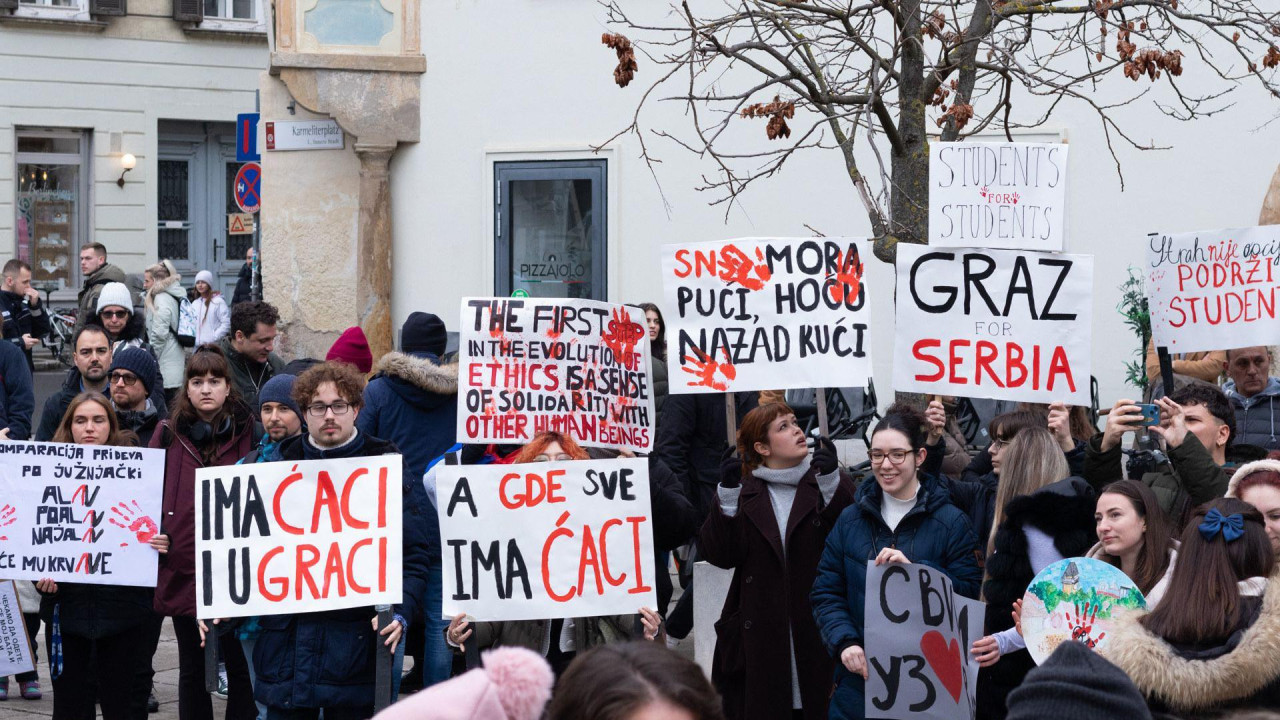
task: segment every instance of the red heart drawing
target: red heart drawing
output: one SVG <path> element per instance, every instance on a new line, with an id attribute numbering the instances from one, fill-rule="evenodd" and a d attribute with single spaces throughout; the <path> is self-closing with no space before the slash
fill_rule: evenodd
<path id="1" fill-rule="evenodd" d="M 955 702 L 959 702 L 963 684 L 962 675 L 962 657 L 958 641 L 953 638 L 948 646 L 942 634 L 937 631 L 929 631 L 922 637 L 920 645 L 923 654 L 931 668 Z"/>

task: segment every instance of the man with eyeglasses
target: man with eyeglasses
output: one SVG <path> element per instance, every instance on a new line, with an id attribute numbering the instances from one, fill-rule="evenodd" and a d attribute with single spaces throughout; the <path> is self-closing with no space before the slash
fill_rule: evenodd
<path id="1" fill-rule="evenodd" d="M 322 709 L 326 720 L 356 720 L 372 716 L 375 684 L 375 652 L 389 652 L 402 659 L 400 640 L 410 621 L 420 620 L 431 558 L 439 558 L 439 534 L 435 516 L 420 479 L 405 470 L 402 477 L 403 602 L 394 608 L 394 620 L 371 636 L 370 627 L 377 628 L 377 619 L 371 607 L 279 616 L 266 623 L 256 641 L 255 657 L 272 659 L 271 666 L 256 666 L 255 699 L 268 707 L 268 720 L 315 720 Z M 357 423 L 363 404 L 364 377 L 353 367 L 342 362 L 326 362 L 311 367 L 294 381 L 292 400 L 305 412 L 306 432 L 284 441 L 280 453 L 285 462 L 398 454 L 395 444 L 358 431 Z M 334 667 L 349 667 L 345 677 L 334 677 Z M 325 683 L 313 682 L 315 677 L 326 677 Z"/>
<path id="2" fill-rule="evenodd" d="M 154 390 L 159 372 L 157 361 L 149 352 L 140 348 L 128 347 L 114 353 L 108 377 L 110 397 L 122 427 L 135 432 L 143 446 L 149 441 L 156 427 L 167 415 L 167 408 L 158 408 L 149 397 Z"/>
<path id="3" fill-rule="evenodd" d="M 72 400 L 78 393 L 90 391 L 108 393 L 107 378 L 112 359 L 112 352 L 110 340 L 104 329 L 96 325 L 86 325 L 75 332 L 73 339 L 75 367 L 68 372 L 66 381 L 61 389 L 46 400 L 35 437 L 36 441 L 50 441 Z"/>

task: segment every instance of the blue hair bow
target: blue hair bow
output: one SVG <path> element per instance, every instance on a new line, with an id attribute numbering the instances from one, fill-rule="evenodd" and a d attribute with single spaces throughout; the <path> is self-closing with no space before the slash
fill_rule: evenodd
<path id="1" fill-rule="evenodd" d="M 1206 514 L 1205 519 L 1198 527 L 1199 532 L 1207 540 L 1212 540 L 1217 533 L 1221 532 L 1227 543 L 1233 542 L 1244 535 L 1244 520 L 1242 514 L 1237 513 L 1225 517 L 1217 508 L 1213 508 Z"/>

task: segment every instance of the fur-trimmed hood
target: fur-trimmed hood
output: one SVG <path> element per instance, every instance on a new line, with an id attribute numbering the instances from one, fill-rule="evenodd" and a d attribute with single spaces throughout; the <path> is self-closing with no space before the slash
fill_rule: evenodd
<path id="1" fill-rule="evenodd" d="M 442 365 L 432 357 L 413 355 L 400 352 L 392 352 L 383 356 L 374 367 L 375 377 L 382 376 L 397 394 L 407 402 L 423 409 L 429 410 L 452 400 L 458 391 L 458 378 L 459 366 L 456 360 Z"/>
<path id="2" fill-rule="evenodd" d="M 168 293 L 178 301 L 187 296 L 181 285 L 181 275 L 176 273 L 161 280 L 154 280 L 151 287 L 146 291 L 144 303 L 149 313 L 154 311 L 155 298 L 161 294 Z"/>
<path id="3" fill-rule="evenodd" d="M 1247 701 L 1263 693 L 1275 698 L 1280 677 L 1280 572 L 1269 578 L 1258 617 L 1251 626 L 1234 636 L 1235 645 L 1219 656 L 1208 659 L 1187 659 L 1174 648 L 1137 622 L 1140 612 L 1128 615 L 1118 623 L 1111 640 L 1103 654 L 1126 673 L 1150 700 L 1167 706 L 1177 714 L 1251 703 Z"/>
<path id="4" fill-rule="evenodd" d="M 1276 472 L 1280 472 L 1280 460 L 1263 459 L 1247 463 L 1239 467 L 1232 476 L 1229 482 L 1225 496 L 1231 498 L 1238 498 L 1237 491 L 1239 483 L 1245 477 L 1255 472 L 1268 470 Z"/>

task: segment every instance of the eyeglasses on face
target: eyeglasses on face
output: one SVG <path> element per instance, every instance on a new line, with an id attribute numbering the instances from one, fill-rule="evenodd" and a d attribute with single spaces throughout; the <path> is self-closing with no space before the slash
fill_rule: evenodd
<path id="1" fill-rule="evenodd" d="M 343 416 L 350 410 L 351 406 L 348 402 L 339 401 L 331 404 L 316 403 L 308 406 L 307 413 L 314 418 L 322 418 L 331 410 L 335 416 Z"/>
<path id="2" fill-rule="evenodd" d="M 127 387 L 133 386 L 138 380 L 137 376 L 126 372 L 114 372 L 109 375 L 109 381 L 111 384 L 122 383 Z"/>
<path id="3" fill-rule="evenodd" d="M 564 462 L 573 460 L 571 455 L 564 453 L 554 455 L 540 454 L 534 458 L 535 462 Z"/>
<path id="4" fill-rule="evenodd" d="M 104 319 L 123 319 L 128 317 L 130 313 L 126 310 L 103 310 L 98 314 Z"/>
<path id="5" fill-rule="evenodd" d="M 872 465 L 877 465 L 881 464 L 887 459 L 892 465 L 901 465 L 911 453 L 907 450 L 891 450 L 886 452 L 877 450 L 869 452 L 868 457 Z"/>

